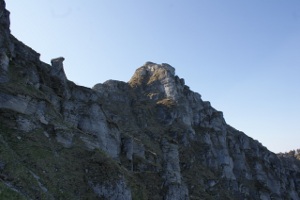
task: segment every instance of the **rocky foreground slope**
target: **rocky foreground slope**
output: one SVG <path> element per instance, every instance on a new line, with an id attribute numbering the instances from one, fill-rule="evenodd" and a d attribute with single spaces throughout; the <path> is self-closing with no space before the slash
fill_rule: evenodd
<path id="1" fill-rule="evenodd" d="M 300 174 L 298 161 L 290 157 L 279 156 L 269 151 L 257 141 L 226 124 L 221 112 L 213 108 L 210 103 L 202 100 L 200 95 L 192 91 L 185 84 L 184 80 L 175 75 L 175 69 L 167 64 L 157 64 L 148 62 L 137 70 L 128 83 L 110 80 L 102 84 L 97 84 L 91 89 L 76 85 L 67 79 L 63 67 L 63 58 L 53 59 L 51 65 L 41 62 L 37 53 L 12 36 L 9 29 L 9 12 L 5 10 L 5 1 L 0 0 L 0 181 L 0 199 L 110 199 L 122 200 L 163 199 L 167 200 L 194 199 L 300 199 Z"/>

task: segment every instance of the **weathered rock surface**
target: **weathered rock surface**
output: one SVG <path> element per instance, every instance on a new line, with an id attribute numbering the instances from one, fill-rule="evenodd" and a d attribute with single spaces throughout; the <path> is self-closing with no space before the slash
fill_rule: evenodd
<path id="1" fill-rule="evenodd" d="M 184 80 L 176 76 L 174 68 L 167 64 L 157 64 L 149 62 L 138 68 L 128 83 L 111 80 L 96 85 L 91 89 L 79 86 L 68 80 L 63 68 L 63 57 L 53 59 L 49 65 L 40 61 L 39 54 L 19 41 L 10 34 L 9 25 L 9 12 L 5 10 L 5 1 L 0 0 L 0 175 L 0 199 L 140 199 L 164 199 L 168 200 L 209 199 L 300 199 L 300 165 L 298 160 L 293 157 L 279 156 L 269 151 L 257 141 L 226 124 L 222 112 L 216 110 L 207 102 L 202 100 L 200 95 L 190 90 L 185 84 Z"/>

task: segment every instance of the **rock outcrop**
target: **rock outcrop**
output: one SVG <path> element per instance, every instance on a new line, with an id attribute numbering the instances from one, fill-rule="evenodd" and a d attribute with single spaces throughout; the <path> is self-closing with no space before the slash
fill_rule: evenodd
<path id="1" fill-rule="evenodd" d="M 111 80 L 95 85 L 92 89 L 79 86 L 68 80 L 63 68 L 63 57 L 53 59 L 49 65 L 40 61 L 39 54 L 19 41 L 10 34 L 9 25 L 9 12 L 5 10 L 5 1 L 0 0 L 0 179 L 0 199 L 109 199 L 113 200 L 128 199 L 157 199 L 176 200 L 199 199 L 300 199 L 300 165 L 298 160 L 293 157 L 279 156 L 271 152 L 261 144 L 227 124 L 222 113 L 213 108 L 210 103 L 201 99 L 201 95 L 190 90 L 185 81 L 177 76 L 173 67 L 167 64 L 157 64 L 149 62 L 137 69 L 129 82 Z"/>

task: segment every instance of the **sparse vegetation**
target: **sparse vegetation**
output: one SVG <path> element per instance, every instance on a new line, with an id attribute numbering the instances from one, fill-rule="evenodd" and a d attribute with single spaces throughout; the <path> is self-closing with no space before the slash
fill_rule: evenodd
<path id="1" fill-rule="evenodd" d="M 170 108 L 176 105 L 176 102 L 174 100 L 167 98 L 165 99 L 164 99 L 157 101 L 157 105 L 163 105 L 169 108 Z"/>

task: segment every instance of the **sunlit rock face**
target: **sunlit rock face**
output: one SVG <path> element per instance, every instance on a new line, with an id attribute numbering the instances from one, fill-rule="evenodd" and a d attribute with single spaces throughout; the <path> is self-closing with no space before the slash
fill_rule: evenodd
<path id="1" fill-rule="evenodd" d="M 92 89 L 79 86 L 68 80 L 63 68 L 64 57 L 52 59 L 51 65 L 39 61 L 39 54 L 16 39 L 9 32 L 9 12 L 5 10 L 5 1 L 0 0 L 0 144 L 0 199 L 165 199 L 171 200 L 202 199 L 299 199 L 300 163 L 293 157 L 279 156 L 269 151 L 261 144 L 227 124 L 221 112 L 212 107 L 210 103 L 201 99 L 201 95 L 190 90 L 183 79 L 177 76 L 173 67 L 168 64 L 159 64 L 148 62 L 139 67 L 128 82 L 110 80 L 95 85 Z"/>

